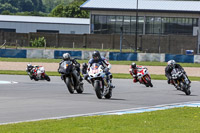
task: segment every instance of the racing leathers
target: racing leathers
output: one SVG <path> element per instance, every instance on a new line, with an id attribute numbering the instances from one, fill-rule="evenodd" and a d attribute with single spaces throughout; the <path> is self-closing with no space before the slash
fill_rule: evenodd
<path id="1" fill-rule="evenodd" d="M 69 59 L 67 60 L 63 59 L 59 64 L 58 72 L 60 73 L 59 70 L 61 64 L 65 61 L 70 61 L 74 64 L 76 71 L 77 69 L 78 75 L 76 76 L 80 76 L 80 81 L 81 83 L 83 79 L 80 74 L 80 64 L 75 60 L 77 59 Z M 61 78 L 63 81 L 63 78 L 64 74 L 61 74 Z M 76 77 L 77 81 L 79 81 L 78 78 L 79 77 Z"/>
<path id="2" fill-rule="evenodd" d="M 138 69 L 146 69 L 146 67 L 142 66 L 135 65 L 137 66 L 134 68 L 133 69 L 131 65 L 129 71 L 130 74 L 133 78 L 133 82 L 135 83 L 139 81 L 137 78 L 139 77 L 137 77 Z"/>
<path id="3" fill-rule="evenodd" d="M 178 64 L 174 64 L 174 66 L 173 67 L 169 65 L 167 67 L 166 65 L 165 72 L 165 76 L 169 79 L 167 81 L 169 85 L 171 83 L 172 84 L 178 89 L 179 89 L 177 84 L 175 80 L 175 82 L 173 82 L 171 73 L 174 68 L 178 68 L 180 70 L 187 76 L 183 68 Z M 192 82 L 188 79 L 190 83 Z"/>
<path id="4" fill-rule="evenodd" d="M 112 84 L 112 75 L 109 71 L 111 68 L 111 64 L 103 57 L 99 58 L 101 59 L 95 60 L 93 58 L 89 60 L 88 65 L 87 72 L 88 72 L 93 63 L 98 63 L 104 67 L 104 71 L 106 75 L 107 79 L 107 81 L 110 80 L 110 84 L 111 88 L 115 88 L 114 87 Z M 87 73 L 85 76 L 86 81 L 89 76 Z"/>

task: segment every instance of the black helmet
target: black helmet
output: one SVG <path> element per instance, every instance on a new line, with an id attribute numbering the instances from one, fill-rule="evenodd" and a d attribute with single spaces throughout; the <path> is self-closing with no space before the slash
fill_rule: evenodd
<path id="1" fill-rule="evenodd" d="M 136 63 L 133 62 L 131 65 L 132 66 L 130 67 L 135 69 L 136 67 Z"/>
<path id="2" fill-rule="evenodd" d="M 94 51 L 92 55 L 93 59 L 95 60 L 99 60 L 101 57 L 99 51 Z"/>
<path id="3" fill-rule="evenodd" d="M 83 63 L 82 66 L 83 68 L 87 68 L 88 67 L 87 63 Z"/>

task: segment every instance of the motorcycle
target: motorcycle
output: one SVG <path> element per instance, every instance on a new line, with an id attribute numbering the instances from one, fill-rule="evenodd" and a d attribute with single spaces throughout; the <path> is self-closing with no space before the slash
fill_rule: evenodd
<path id="1" fill-rule="evenodd" d="M 62 77 L 61 77 L 64 81 L 70 93 L 73 94 L 76 89 L 77 93 L 82 93 L 84 90 L 83 85 L 84 84 L 80 82 L 81 75 L 80 77 L 80 75 L 76 69 L 76 66 L 73 65 L 72 61 L 66 61 L 62 62 L 60 66 L 58 71 L 62 74 Z"/>
<path id="2" fill-rule="evenodd" d="M 49 76 L 45 73 L 44 67 L 40 66 L 34 66 L 34 67 L 30 69 L 30 68 L 27 67 L 26 71 L 32 81 L 33 78 L 35 81 L 41 80 L 45 80 L 50 81 L 50 80 Z"/>
<path id="3" fill-rule="evenodd" d="M 137 78 L 138 76 L 139 83 L 143 84 L 147 87 L 150 87 L 148 86 L 153 87 L 153 84 L 151 82 L 151 78 L 148 72 L 148 69 L 144 68 L 140 69 L 139 69 L 137 73 Z"/>
<path id="4" fill-rule="evenodd" d="M 186 95 L 190 95 L 191 94 L 190 87 L 191 87 L 190 84 L 188 77 L 186 75 L 186 73 L 185 73 L 179 69 L 177 68 L 173 68 L 172 73 L 171 71 L 172 79 L 172 84 L 176 85 L 174 84 L 176 84 L 178 88 L 176 89 L 184 92 L 185 92 Z"/>
<path id="5" fill-rule="evenodd" d="M 108 78 L 107 77 L 104 71 L 103 70 L 103 66 L 98 63 L 93 63 L 88 72 L 89 77 L 88 78 L 91 83 L 92 84 L 94 89 L 96 93 L 97 98 L 102 99 L 103 95 L 106 99 L 110 99 L 112 96 L 112 89 L 110 85 L 110 81 L 106 79 Z"/>

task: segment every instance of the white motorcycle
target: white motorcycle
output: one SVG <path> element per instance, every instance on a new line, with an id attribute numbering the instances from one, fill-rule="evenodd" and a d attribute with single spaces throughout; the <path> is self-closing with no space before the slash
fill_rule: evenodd
<path id="1" fill-rule="evenodd" d="M 110 85 L 110 81 L 106 79 L 106 75 L 104 71 L 103 70 L 103 66 L 98 63 L 93 63 L 88 72 L 89 77 L 88 78 L 89 80 L 92 84 L 96 93 L 96 96 L 100 99 L 102 99 L 103 95 L 106 99 L 110 99 L 112 96 L 112 89 Z"/>

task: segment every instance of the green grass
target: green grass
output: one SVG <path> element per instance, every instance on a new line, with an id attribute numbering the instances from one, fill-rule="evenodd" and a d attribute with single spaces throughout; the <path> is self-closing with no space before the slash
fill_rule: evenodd
<path id="1" fill-rule="evenodd" d="M 24 58 L 0 58 L 0 61 L 15 62 L 38 62 L 53 63 L 58 63 L 62 60 L 60 59 L 40 59 Z M 112 64 L 121 65 L 129 65 L 133 62 L 134 62 L 139 65 L 148 66 L 165 66 L 168 64 L 165 62 L 146 62 L 130 61 L 108 61 Z M 184 67 L 200 67 L 200 64 L 196 63 L 178 63 Z M 88 62 L 88 60 L 76 60 L 80 63 Z"/>
<path id="2" fill-rule="evenodd" d="M 6 71 L 8 70 L 0 70 L 0 74 L 15 75 L 26 75 L 28 74 L 24 71 L 16 71 L 12 70 Z M 124 74 L 116 73 L 112 73 L 113 77 L 117 79 L 131 79 L 133 78 L 129 75 L 131 74 Z M 167 80 L 167 78 L 163 75 L 161 75 L 151 74 L 151 78 L 154 80 Z M 59 76 L 61 75 L 57 72 L 46 71 L 46 74 L 50 76 Z M 192 81 L 200 81 L 200 77 L 190 76 L 189 75 L 189 79 Z"/>
<path id="3" fill-rule="evenodd" d="M 47 120 L 32 122 L 27 122 L 15 124 L 1 125 L 0 130 L 1 133 L 200 133 L 200 108 L 188 107 L 181 107 L 183 108 L 178 108 L 149 112 L 134 114 L 119 115 L 101 116 L 78 117 L 58 120 Z"/>

